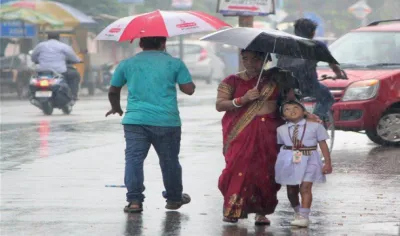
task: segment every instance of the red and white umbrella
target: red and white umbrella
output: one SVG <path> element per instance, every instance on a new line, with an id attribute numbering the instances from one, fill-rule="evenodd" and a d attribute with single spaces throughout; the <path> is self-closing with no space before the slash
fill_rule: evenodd
<path id="1" fill-rule="evenodd" d="M 108 26 L 97 36 L 97 40 L 127 41 L 131 41 L 137 38 L 148 37 L 170 37 L 187 34 L 218 30 L 227 27 L 232 27 L 216 17 L 210 15 L 202 12 L 192 11 L 162 11 L 158 10 L 151 12 L 134 16 L 125 17 L 117 20 Z"/>

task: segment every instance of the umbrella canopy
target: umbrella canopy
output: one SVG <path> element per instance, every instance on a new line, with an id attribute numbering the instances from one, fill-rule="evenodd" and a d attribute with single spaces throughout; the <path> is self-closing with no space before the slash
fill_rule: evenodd
<path id="1" fill-rule="evenodd" d="M 129 40 L 131 41 L 137 38 L 148 37 L 169 37 L 187 34 L 209 31 L 214 31 L 226 27 L 231 27 L 227 23 L 215 17 L 202 12 L 192 11 L 162 11 L 159 10 L 135 16 L 124 17 L 114 22 L 105 28 L 97 37 L 98 40 L 102 40 L 125 41 Z"/>
<path id="2" fill-rule="evenodd" d="M 9 6 L 4 6 L 0 8 L 0 19 L 3 21 L 12 21 L 16 20 L 38 25 L 62 26 L 63 22 L 52 16 L 51 15 L 39 12 L 32 9 L 20 8 Z"/>
<path id="3" fill-rule="evenodd" d="M 231 45 L 250 50 L 290 56 L 298 58 L 320 61 L 336 64 L 339 64 L 331 54 L 328 49 L 316 41 L 300 37 L 280 31 L 275 30 L 248 28 L 240 28 L 232 28 L 219 31 L 202 37 L 201 40 L 217 42 Z"/>
<path id="4" fill-rule="evenodd" d="M 24 8 L 33 9 L 39 12 L 44 13 L 51 14 L 58 17 L 57 18 L 63 22 L 64 26 L 69 27 L 75 27 L 79 25 L 83 25 L 88 26 L 95 25 L 96 23 L 93 19 L 80 11 L 66 4 L 61 3 L 54 1 L 45 1 L 37 0 L 32 2 L 22 1 L 12 1 L 5 4 L 8 5 L 20 8 Z"/>

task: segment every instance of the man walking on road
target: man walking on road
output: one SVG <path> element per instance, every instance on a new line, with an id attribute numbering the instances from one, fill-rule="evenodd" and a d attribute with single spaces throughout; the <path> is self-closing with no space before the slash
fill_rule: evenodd
<path id="1" fill-rule="evenodd" d="M 181 122 L 177 102 L 176 84 L 178 84 L 181 91 L 190 96 L 196 90 L 190 74 L 184 63 L 179 59 L 174 58 L 165 52 L 166 37 L 148 37 L 140 39 L 140 47 L 144 50 L 133 57 L 121 62 L 113 75 L 109 92 L 109 99 L 112 108 L 105 116 L 118 113 L 121 117 L 123 113 L 120 104 L 120 94 L 122 86 L 127 85 L 128 93 L 127 109 L 123 121 L 126 144 L 125 155 L 125 185 L 127 189 L 126 197 L 129 204 L 124 208 L 125 212 L 134 213 L 143 211 L 144 191 L 144 180 L 143 163 L 152 144 L 159 157 L 163 180 L 166 191 L 165 196 L 167 200 L 166 209 L 175 210 L 190 202 L 190 195 L 182 193 L 182 172 L 178 157 L 180 149 L 181 131 Z"/>

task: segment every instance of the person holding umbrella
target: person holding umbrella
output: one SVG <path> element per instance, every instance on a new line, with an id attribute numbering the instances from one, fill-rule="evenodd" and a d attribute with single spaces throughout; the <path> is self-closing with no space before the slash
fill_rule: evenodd
<path id="1" fill-rule="evenodd" d="M 143 51 L 135 56 L 120 63 L 114 73 L 109 92 L 109 98 L 112 109 L 105 115 L 118 114 L 122 116 L 123 112 L 120 105 L 120 94 L 122 86 L 127 85 L 129 94 L 127 111 L 122 121 L 124 128 L 126 148 L 125 184 L 128 190 L 127 197 L 128 205 L 124 208 L 125 212 L 134 213 L 143 211 L 142 203 L 144 199 L 143 193 L 145 189 L 144 184 L 143 163 L 152 144 L 159 157 L 165 187 L 167 194 L 167 209 L 175 210 L 190 202 L 190 196 L 182 193 L 182 172 L 178 157 L 180 148 L 181 126 L 176 96 L 176 84 L 179 84 L 180 90 L 187 95 L 192 95 L 195 91 L 195 86 L 187 68 L 180 59 L 174 58 L 165 52 L 166 37 L 145 37 L 140 39 L 139 44 Z"/>
<path id="2" fill-rule="evenodd" d="M 278 112 L 281 101 L 295 99 L 294 89 L 296 81 L 291 73 L 275 67 L 263 72 L 264 59 L 271 60 L 267 53 L 248 50 L 241 50 L 241 56 L 245 71 L 229 76 L 219 84 L 216 105 L 217 112 L 226 112 L 222 119 L 223 135 L 223 149 L 226 165 L 219 179 L 218 187 L 224 197 L 223 214 L 223 221 L 232 223 L 236 223 L 240 219 L 246 218 L 249 213 L 256 213 L 255 225 L 269 225 L 271 221 L 265 216 L 273 213 L 278 203 L 277 195 L 280 185 L 275 182 L 274 167 L 278 153 L 277 136 L 277 128 L 284 123 Z M 261 80 L 257 82 L 261 72 Z"/>
<path id="3" fill-rule="evenodd" d="M 122 61 L 114 72 L 109 91 L 109 98 L 111 105 L 111 110 L 105 115 L 118 114 L 122 116 L 123 112 L 120 103 L 121 88 L 126 84 L 128 88 L 128 102 L 127 109 L 123 121 L 126 145 L 125 154 L 125 185 L 127 189 L 126 199 L 128 204 L 123 211 L 130 213 L 137 213 L 143 211 L 144 193 L 145 189 L 143 168 L 145 159 L 152 144 L 158 155 L 165 189 L 162 193 L 163 197 L 167 199 L 166 209 L 177 210 L 184 204 L 188 204 L 191 200 L 189 195 L 183 193 L 182 176 L 182 170 L 179 160 L 181 133 L 181 121 L 178 108 L 176 87 L 178 83 L 180 91 L 191 96 L 195 91 L 195 86 L 187 68 L 181 59 L 175 58 L 165 52 L 167 37 L 215 30 L 230 26 L 217 18 L 201 12 L 189 11 L 170 12 L 157 10 L 153 12 L 121 18 L 107 27 L 98 35 L 97 40 L 131 41 L 140 37 L 139 44 L 143 51 L 128 59 Z"/>

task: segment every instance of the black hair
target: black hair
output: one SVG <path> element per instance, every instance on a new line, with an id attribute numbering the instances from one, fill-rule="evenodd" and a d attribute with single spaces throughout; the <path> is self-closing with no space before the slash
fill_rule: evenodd
<path id="1" fill-rule="evenodd" d="M 305 18 L 301 18 L 301 19 L 296 20 L 294 26 L 294 31 L 295 35 L 306 38 L 311 39 L 312 39 L 316 30 L 318 26 L 319 25 L 315 22 L 309 19 Z"/>
<path id="2" fill-rule="evenodd" d="M 280 113 L 282 117 L 284 116 L 283 113 L 284 113 L 284 109 L 283 109 L 285 105 L 297 105 L 301 107 L 304 112 L 306 111 L 306 109 L 302 103 L 300 101 L 296 100 L 289 100 L 287 101 L 286 101 L 283 103 L 282 104 L 280 107 Z"/>
<path id="3" fill-rule="evenodd" d="M 49 32 L 48 34 L 48 38 L 49 40 L 53 39 L 56 40 L 60 40 L 60 34 L 56 32 Z"/>
<path id="4" fill-rule="evenodd" d="M 163 43 L 164 44 L 165 44 L 167 39 L 166 37 L 142 37 L 144 38 L 140 38 L 140 46 L 144 49 L 160 49 Z"/>
<path id="5" fill-rule="evenodd" d="M 263 61 L 264 61 L 266 56 L 268 55 L 268 59 L 266 60 L 271 61 L 272 61 L 272 59 L 270 53 L 261 52 L 259 51 L 255 51 L 244 49 L 241 50 L 241 55 L 243 55 L 243 53 L 248 52 L 254 53 L 256 57 L 262 60 Z"/>

